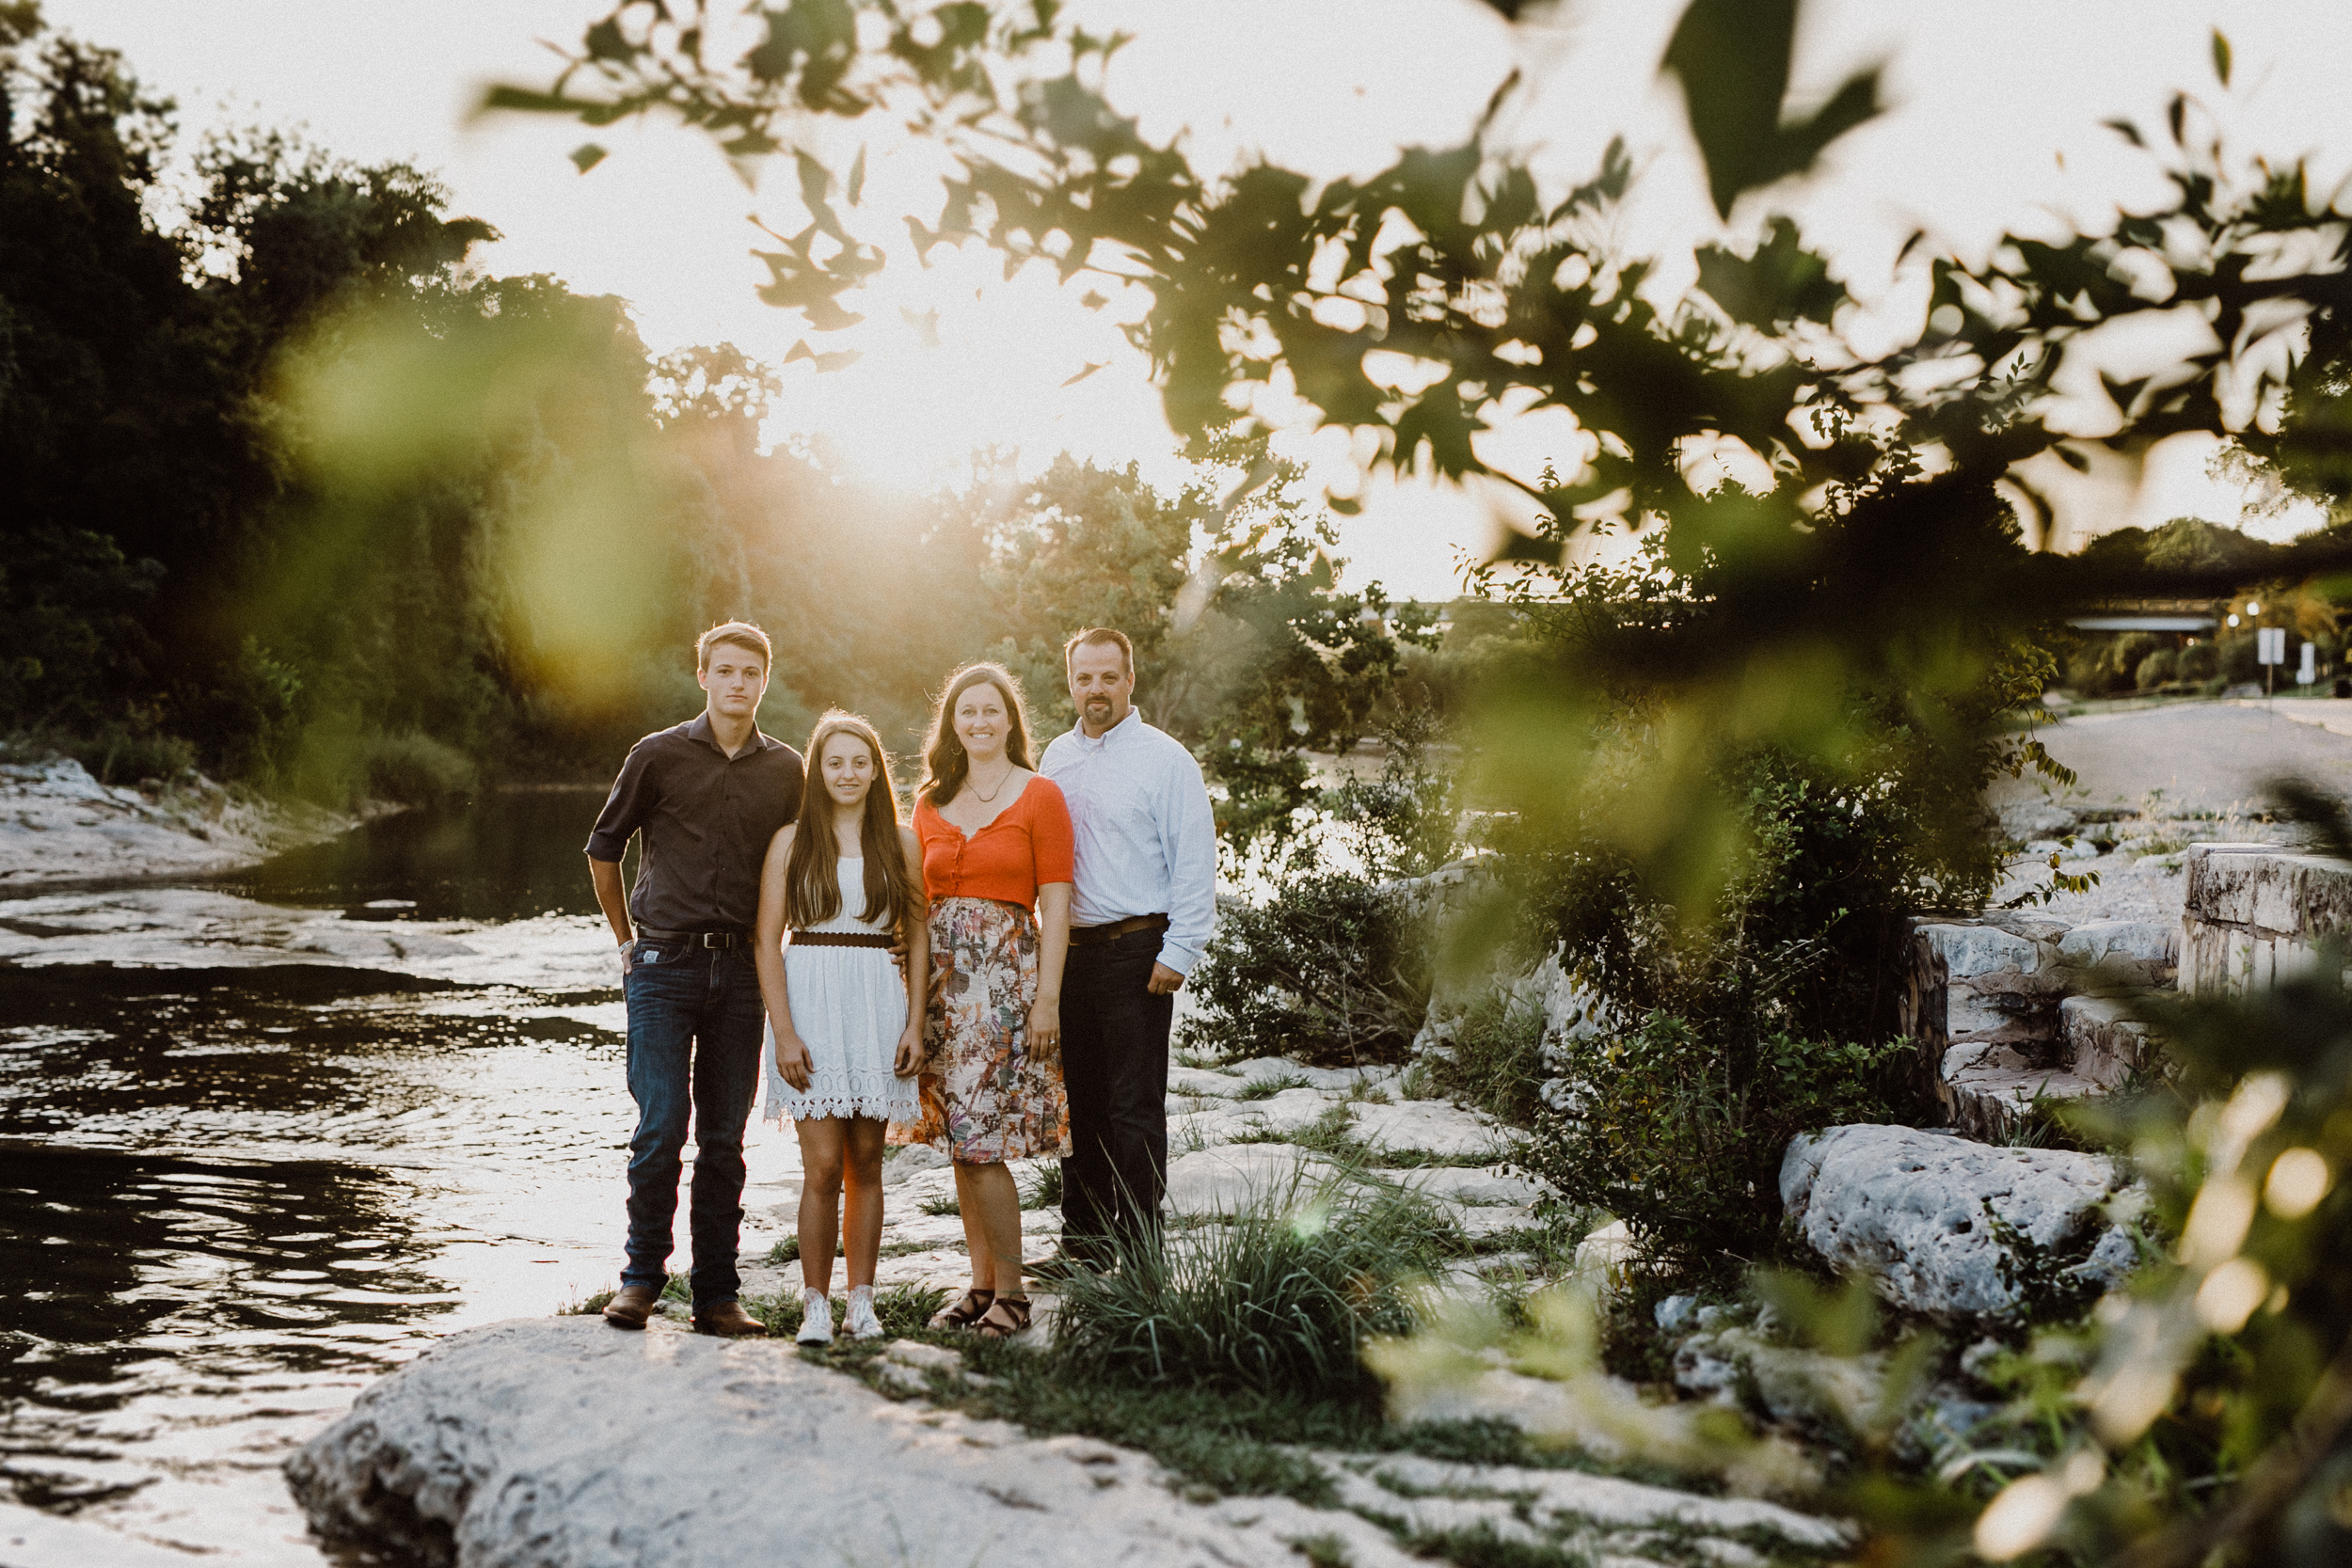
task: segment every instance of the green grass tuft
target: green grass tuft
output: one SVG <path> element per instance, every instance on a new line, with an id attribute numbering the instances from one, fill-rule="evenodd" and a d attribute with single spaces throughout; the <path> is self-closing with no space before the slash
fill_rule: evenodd
<path id="1" fill-rule="evenodd" d="M 1376 1381 L 1361 1362 L 1361 1347 L 1372 1337 L 1412 1331 L 1411 1282 L 1437 1271 L 1459 1239 L 1427 1200 L 1400 1192 L 1295 1182 L 1288 1192 L 1226 1225 L 1169 1235 L 1163 1249 L 1122 1246 L 1115 1269 L 1069 1278 L 1053 1344 L 1056 1360 L 1079 1380 L 1288 1392 L 1311 1398 L 1350 1399 L 1375 1392 Z"/>
<path id="2" fill-rule="evenodd" d="M 1059 1161 L 1045 1161 L 1038 1166 L 1035 1180 L 1022 1193 L 1021 1208 L 1032 1211 L 1058 1207 L 1063 1199 L 1063 1173 Z"/>
<path id="3" fill-rule="evenodd" d="M 1251 1101 L 1269 1099 L 1287 1089 L 1311 1086 L 1306 1077 L 1294 1073 L 1283 1073 L 1262 1078 L 1239 1087 L 1230 1098 L 1239 1101 Z"/>
<path id="4" fill-rule="evenodd" d="M 1546 1075 L 1542 1050 L 1546 1021 L 1541 1008 L 1517 1004 L 1499 993 L 1482 999 L 1455 1024 L 1452 1039 L 1442 1049 L 1432 1051 L 1417 1064 L 1416 1087 L 1425 1098 L 1452 1098 L 1519 1128 L 1532 1128 L 1542 1107 L 1539 1089 Z"/>

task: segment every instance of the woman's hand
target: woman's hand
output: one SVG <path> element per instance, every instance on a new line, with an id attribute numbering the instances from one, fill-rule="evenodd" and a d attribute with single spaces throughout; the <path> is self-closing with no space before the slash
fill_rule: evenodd
<path id="1" fill-rule="evenodd" d="M 813 1075 L 813 1060 L 804 1043 L 794 1034 L 787 1030 L 776 1033 L 775 1054 L 779 1073 L 796 1092 L 806 1092 Z"/>
<path id="2" fill-rule="evenodd" d="M 1052 1053 L 1058 1050 L 1061 1032 L 1057 999 L 1040 995 L 1029 1009 L 1027 1020 L 1028 1039 L 1034 1048 Z"/>
<path id="3" fill-rule="evenodd" d="M 921 1072 L 926 1055 L 923 1040 L 923 1030 L 919 1024 L 910 1024 L 905 1028 L 898 1041 L 894 1060 L 894 1074 L 899 1078 L 914 1078 Z"/>

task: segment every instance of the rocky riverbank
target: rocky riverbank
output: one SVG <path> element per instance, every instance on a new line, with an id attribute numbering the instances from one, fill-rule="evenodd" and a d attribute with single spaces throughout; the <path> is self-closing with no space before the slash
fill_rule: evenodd
<path id="1" fill-rule="evenodd" d="M 1281 1496 L 1192 1500 L 1146 1455 L 1084 1437 L 1037 1437 L 907 1395 L 894 1399 L 772 1341 L 721 1343 L 659 1325 L 644 1335 L 620 1334 L 591 1319 L 504 1323 L 457 1337 L 364 1395 L 350 1416 L 295 1456 L 289 1474 L 315 1519 L 425 1562 L 485 1568 L 597 1568 L 688 1562 L 1035 1564 L 1040 1568 L 1296 1568 L 1303 1562 L 1400 1568 L 1430 1560 L 1398 1540 L 1485 1526 L 1496 1536 L 1581 1547 L 1611 1564 L 1693 1561 L 1745 1563 L 1836 1552 L 1851 1539 L 1842 1526 L 1756 1500 L 1711 1497 L 1578 1471 L 1445 1464 L 1409 1455 L 1302 1454 L 1328 1479 L 1331 1506 L 1312 1507 Z M 912 1381 L 956 1375 L 911 1355 Z"/>
<path id="2" fill-rule="evenodd" d="M 308 805 L 265 801 L 194 775 L 182 782 L 132 787 L 103 785 L 72 758 L 51 757 L 0 763 L 0 892 L 86 883 L 195 878 L 231 872 L 294 847 L 325 841 L 353 827 L 359 818 Z"/>
<path id="3" fill-rule="evenodd" d="M 510 1322 L 462 1334 L 377 1386 L 288 1465 L 295 1490 L 322 1529 L 437 1563 L 560 1568 L 704 1560 L 1178 1565 L 1338 1563 L 1384 1568 L 1453 1558 L 1467 1540 L 1506 1543 L 1531 1561 L 1593 1560 L 1616 1565 L 1820 1560 L 1851 1545 L 1849 1527 L 1768 1501 L 1625 1480 L 1588 1458 L 1566 1469 L 1470 1461 L 1431 1452 L 1295 1449 L 1288 1495 L 1216 1495 L 1131 1447 L 1018 1425 L 964 1408 L 994 1383 L 957 1348 L 901 1338 L 870 1352 L 802 1354 L 782 1338 L 723 1343 L 688 1335 L 681 1303 L 639 1336 L 584 1316 Z M 1267 1058 L 1221 1068 L 1179 1065 L 1171 1070 L 1170 1245 L 1205 1246 L 1245 1209 L 1291 1197 L 1303 1180 L 1387 1184 L 1421 1193 L 1463 1239 L 1462 1257 L 1438 1287 L 1470 1300 L 1545 1270 L 1534 1184 L 1506 1163 L 1513 1130 L 1449 1101 L 1406 1099 L 1395 1069 L 1326 1069 Z M 881 1288 L 961 1289 L 968 1267 L 945 1160 L 913 1148 L 890 1157 Z M 746 1194 L 757 1232 L 785 1230 L 798 1187 L 770 1185 Z M 745 1269 L 752 1302 L 797 1294 L 799 1267 L 789 1262 Z M 1059 1212 L 1044 1203 L 1024 1213 L 1033 1260 L 1052 1252 Z M 1033 1350 L 1052 1333 L 1052 1296 L 1040 1290 Z M 1051 1167 L 1021 1161 L 1015 1176 L 1034 1195 Z"/>

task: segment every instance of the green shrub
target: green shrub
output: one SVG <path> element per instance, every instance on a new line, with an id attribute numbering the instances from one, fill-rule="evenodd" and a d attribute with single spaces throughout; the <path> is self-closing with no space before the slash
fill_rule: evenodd
<path id="1" fill-rule="evenodd" d="M 1451 1041 L 1423 1056 L 1420 1075 L 1426 1089 L 1486 1111 L 1515 1126 L 1532 1127 L 1541 1110 L 1540 1085 L 1546 1075 L 1543 1059 L 1545 1019 L 1540 1009 L 1523 1004 L 1515 1006 L 1502 993 L 1492 993 L 1476 1003 L 1455 1025 Z"/>
<path id="2" fill-rule="evenodd" d="M 1451 1227 L 1423 1198 L 1388 1190 L 1311 1190 L 1295 1185 L 1226 1224 L 1170 1234 L 1162 1248 L 1124 1246 L 1112 1272 L 1074 1274 L 1068 1281 L 1051 1348 L 1061 1370 L 1073 1379 L 1300 1395 L 1339 1400 L 1375 1398 L 1379 1383 L 1360 1358 L 1369 1338 L 1408 1333 L 1413 1328 L 1412 1284 L 1439 1266 L 1454 1239 Z"/>
<path id="3" fill-rule="evenodd" d="M 2180 650 L 2177 664 L 2177 678 L 2185 682 L 2202 683 L 2215 679 L 2219 672 L 2219 658 L 2215 645 L 2209 641 L 2198 641 Z"/>
<path id="4" fill-rule="evenodd" d="M 109 784 L 128 784 L 153 778 L 169 784 L 194 771 L 196 750 L 187 740 L 145 723 L 126 722 L 107 726 L 92 736 L 61 740 L 59 749 L 79 762 L 99 782 Z"/>
<path id="5" fill-rule="evenodd" d="M 1779 1033 L 1741 1045 L 1708 1037 L 1681 1019 L 1653 1012 L 1636 1030 L 1567 1042 L 1564 1074 L 1581 1089 L 1567 1110 L 1543 1112 L 1522 1163 L 1557 1190 L 1557 1204 L 1601 1208 L 1624 1220 L 1648 1257 L 1670 1271 L 1698 1276 L 1733 1270 L 1767 1250 L 1780 1224 L 1779 1168 L 1793 1137 L 1835 1124 L 1903 1120 L 1899 1082 L 1910 1046 L 1900 1038 L 1875 1045 L 1803 1040 Z"/>
<path id="6" fill-rule="evenodd" d="M 1317 1065 L 1356 1066 L 1401 1059 L 1426 1016 L 1432 977 L 1430 928 L 1414 895 L 1395 883 L 1433 872 L 1459 849 L 1454 771 L 1432 756 L 1433 721 L 1406 714 L 1383 732 L 1388 752 L 1376 779 L 1351 778 L 1318 794 L 1322 829 L 1293 839 L 1279 864 L 1278 892 L 1266 905 L 1228 908 L 1191 986 L 1201 1010 L 1179 1031 L 1179 1048 L 1208 1059 L 1287 1056 Z"/>
<path id="7" fill-rule="evenodd" d="M 2150 655 L 2162 649 L 2166 644 L 2163 637 L 2155 632 L 2133 631 L 2124 634 L 2117 640 L 2112 657 L 2117 671 L 2128 675 Z"/>
<path id="8" fill-rule="evenodd" d="M 472 792 L 479 784 L 479 773 L 472 760 L 452 746 L 412 732 L 373 737 L 366 743 L 360 758 L 360 784 L 369 798 L 411 806 L 427 805 L 455 800 Z"/>
<path id="9" fill-rule="evenodd" d="M 1264 906 L 1235 906 L 1225 911 L 1192 982 L 1200 1010 L 1180 1027 L 1178 1044 L 1185 1049 L 1230 1059 L 1282 1055 L 1317 1065 L 1356 1066 L 1401 1059 L 1426 1014 L 1432 971 L 1421 923 L 1407 895 L 1351 872 L 1327 872 L 1295 878 Z"/>
<path id="10" fill-rule="evenodd" d="M 2176 677 L 2180 657 L 2174 649 L 2159 648 L 2144 656 L 2134 671 L 2136 688 L 2143 691 L 2152 690 L 2172 682 Z"/>

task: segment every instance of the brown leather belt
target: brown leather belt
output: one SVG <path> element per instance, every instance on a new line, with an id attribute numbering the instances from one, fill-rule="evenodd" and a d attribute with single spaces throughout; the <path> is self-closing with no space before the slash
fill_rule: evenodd
<path id="1" fill-rule="evenodd" d="M 795 930 L 790 933 L 789 944 L 793 946 L 819 946 L 890 949 L 894 940 L 887 935 L 833 931 Z"/>
<path id="2" fill-rule="evenodd" d="M 730 949 L 748 942 L 751 939 L 751 932 L 738 928 L 705 931 L 660 930 L 640 927 L 634 933 L 635 939 L 664 942 L 685 942 L 709 949 Z"/>
<path id="3" fill-rule="evenodd" d="M 1131 917 L 1117 922 L 1089 927 L 1071 927 L 1069 940 L 1072 946 L 1083 946 L 1112 940 L 1144 929 L 1165 929 L 1169 924 L 1169 917 L 1163 913 Z"/>

